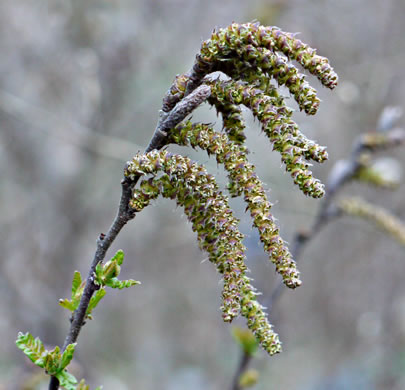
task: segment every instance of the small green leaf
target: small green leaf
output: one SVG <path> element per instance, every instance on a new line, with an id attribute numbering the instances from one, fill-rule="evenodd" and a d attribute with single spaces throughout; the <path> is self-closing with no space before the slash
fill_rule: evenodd
<path id="1" fill-rule="evenodd" d="M 53 375 L 57 374 L 60 370 L 61 353 L 60 350 L 59 346 L 57 346 L 51 351 L 46 351 L 45 361 L 45 365 L 44 367 L 46 371 L 49 375 Z"/>
<path id="2" fill-rule="evenodd" d="M 239 378 L 239 385 L 241 388 L 245 388 L 254 386 L 257 382 L 259 377 L 259 374 L 257 370 L 252 369 L 245 371 Z"/>
<path id="3" fill-rule="evenodd" d="M 89 390 L 89 386 L 85 384 L 85 380 L 83 378 L 79 383 L 76 389 L 77 390 Z"/>
<path id="4" fill-rule="evenodd" d="M 94 280 L 95 284 L 100 285 L 102 285 L 103 271 L 103 266 L 101 262 L 97 264 L 95 270 L 95 276 Z"/>
<path id="5" fill-rule="evenodd" d="M 54 376 L 60 381 L 60 386 L 64 387 L 67 390 L 76 390 L 77 380 L 74 376 L 65 370 L 63 370 L 58 373 Z"/>
<path id="6" fill-rule="evenodd" d="M 42 368 L 44 368 L 46 373 L 51 376 L 55 376 L 59 381 L 61 386 L 68 390 L 76 390 L 77 381 L 75 377 L 67 372 L 65 369 L 72 360 L 76 344 L 69 344 L 62 355 L 60 349 L 57 345 L 52 351 L 45 350 L 42 342 L 37 337 L 36 339 L 29 333 L 24 334 L 20 332 L 17 339 L 16 344 L 30 359 L 33 363 Z"/>
<path id="7" fill-rule="evenodd" d="M 103 287 L 102 287 L 94 294 L 90 301 L 86 312 L 86 316 L 90 319 L 92 319 L 91 314 L 92 310 L 97 306 L 101 299 L 105 296 L 106 292 L 105 288 Z"/>
<path id="8" fill-rule="evenodd" d="M 117 262 L 117 264 L 121 266 L 123 264 L 124 258 L 124 252 L 122 250 L 118 250 L 115 255 L 111 260 Z"/>
<path id="9" fill-rule="evenodd" d="M 105 265 L 103 269 L 103 275 L 104 283 L 105 283 L 109 280 L 116 277 L 120 274 L 121 268 L 118 264 L 117 261 L 111 260 L 110 259 Z"/>
<path id="10" fill-rule="evenodd" d="M 72 292 L 70 300 L 66 298 L 67 299 L 60 299 L 59 301 L 59 305 L 68 310 L 72 312 L 73 312 L 78 308 L 84 289 L 85 285 L 85 281 L 82 281 L 81 275 L 79 271 L 75 271 L 72 282 L 72 287 L 71 292 Z"/>
<path id="11" fill-rule="evenodd" d="M 64 308 L 68 309 L 69 311 L 74 312 L 76 309 L 73 304 L 71 300 L 67 299 L 60 299 L 58 304 Z"/>
<path id="12" fill-rule="evenodd" d="M 76 389 L 77 390 L 89 390 L 89 386 L 85 384 L 85 380 L 83 378 L 79 383 Z"/>
<path id="13" fill-rule="evenodd" d="M 113 278 L 108 281 L 107 281 L 106 285 L 112 288 L 117 288 L 119 289 L 128 288 L 135 285 L 140 284 L 142 283 L 140 282 L 132 279 L 126 280 L 118 280 L 117 278 Z"/>
<path id="14" fill-rule="evenodd" d="M 25 334 L 19 331 L 16 343 L 17 347 L 22 350 L 27 357 L 36 365 L 44 369 L 45 363 L 44 359 L 46 356 L 47 352 L 45 349 L 43 344 L 39 338 L 35 338 L 28 332 Z"/>
<path id="15" fill-rule="evenodd" d="M 120 250 L 116 252 L 113 258 L 103 265 L 101 263 L 97 264 L 94 275 L 94 280 L 96 285 L 103 286 L 108 286 L 112 288 L 116 288 L 121 289 L 130 287 L 140 283 L 139 281 L 131 280 L 133 279 L 121 281 L 117 278 L 120 273 L 122 264 L 124 259 L 124 251 Z M 88 310 L 88 314 L 90 314 L 92 310 Z"/>
<path id="16" fill-rule="evenodd" d="M 256 338 L 250 330 L 238 327 L 234 327 L 232 330 L 232 334 L 235 340 L 236 341 L 240 344 L 244 352 L 250 355 L 254 355 L 257 350 L 259 344 Z"/>
<path id="17" fill-rule="evenodd" d="M 65 369 L 70 363 L 73 357 L 75 350 L 76 344 L 78 343 L 74 343 L 68 345 L 62 355 L 59 366 L 60 369 Z"/>
<path id="18" fill-rule="evenodd" d="M 76 293 L 82 282 L 82 280 L 81 275 L 79 271 L 75 271 L 74 274 L 74 276 L 72 282 L 72 291 L 71 289 L 72 295 L 72 300 Z"/>

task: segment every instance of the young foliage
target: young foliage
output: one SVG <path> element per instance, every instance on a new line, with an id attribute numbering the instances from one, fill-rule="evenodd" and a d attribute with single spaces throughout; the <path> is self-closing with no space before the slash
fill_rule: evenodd
<path id="1" fill-rule="evenodd" d="M 54 376 L 59 380 L 61 386 L 68 390 L 76 390 L 77 379 L 71 374 L 66 371 L 66 368 L 70 363 L 73 357 L 76 344 L 69 344 L 62 354 L 58 345 L 51 351 L 46 350 L 43 344 L 39 338 L 35 338 L 29 333 L 24 334 L 20 332 L 16 342 L 17 347 L 22 350 L 27 357 L 36 365 L 44 369 L 47 374 Z"/>
<path id="2" fill-rule="evenodd" d="M 74 343 L 67 345 L 62 354 L 58 345 L 51 351 L 46 350 L 43 344 L 39 338 L 35 338 L 29 333 L 24 334 L 20 332 L 17 339 L 16 344 L 30 359 L 35 364 L 44 369 L 47 374 L 56 378 L 61 386 L 67 390 L 71 390 L 80 389 L 85 390 L 89 388 L 85 384 L 84 380 L 79 383 L 74 376 L 65 370 L 72 360 L 76 344 Z M 124 252 L 120 249 L 111 260 L 103 266 L 100 262 L 97 266 L 94 276 L 94 282 L 99 288 L 91 298 L 87 307 L 85 318 L 92 319 L 92 311 L 106 294 L 105 286 L 121 289 L 141 283 L 132 279 L 120 281 L 118 278 L 124 258 Z M 59 304 L 73 313 L 78 309 L 84 290 L 86 282 L 82 280 L 80 272 L 75 271 L 72 282 L 71 295 L 71 299 L 60 299 Z"/>
<path id="3" fill-rule="evenodd" d="M 107 286 L 113 288 L 121 289 L 130 287 L 135 285 L 140 284 L 140 282 L 132 279 L 126 280 L 119 280 L 118 277 L 121 271 L 121 266 L 123 262 L 124 258 L 124 252 L 120 249 L 114 256 L 111 260 L 109 260 L 106 264 L 98 263 L 96 267 L 94 279 L 95 284 L 101 286 L 100 292 L 104 286 Z M 99 302 L 97 301 L 95 305 Z"/>
<path id="4" fill-rule="evenodd" d="M 103 287 L 100 288 L 100 289 L 95 292 L 95 293 L 91 298 L 88 307 L 86 311 L 86 318 L 91 319 L 93 319 L 91 312 L 92 314 L 92 312 L 104 296 L 105 296 L 106 292 L 105 288 Z"/>
<path id="5" fill-rule="evenodd" d="M 244 352 L 245 353 L 251 356 L 255 355 L 256 352 L 258 348 L 258 344 L 257 340 L 254 336 L 251 331 L 238 327 L 234 327 L 232 330 L 232 335 L 235 340 L 241 347 Z"/>
<path id="6" fill-rule="evenodd" d="M 126 280 L 119 280 L 117 277 L 119 276 L 124 258 L 124 252 L 120 249 L 106 264 L 98 263 L 95 270 L 94 278 L 94 282 L 99 288 L 91 298 L 86 311 L 86 318 L 91 319 L 93 318 L 91 313 L 106 294 L 105 286 L 109 286 L 108 287 L 121 289 L 130 287 L 141 283 L 132 279 Z M 59 301 L 59 304 L 73 313 L 78 308 L 85 286 L 85 281 L 83 281 L 79 271 L 75 271 L 72 282 L 71 299 L 64 299 Z"/>
<path id="7" fill-rule="evenodd" d="M 74 276 L 72 282 L 72 291 L 70 300 L 66 298 L 59 300 L 59 305 L 67 309 L 73 313 L 78 309 L 84 290 L 85 285 L 86 281 L 82 281 L 81 275 L 79 271 L 75 271 Z M 101 299 L 105 296 L 106 292 L 104 288 L 102 287 L 92 296 L 86 311 L 86 319 L 92 319 L 92 310 L 97 306 Z"/>
<path id="8" fill-rule="evenodd" d="M 72 282 L 71 294 L 71 298 L 70 300 L 66 298 L 64 299 L 60 299 L 59 301 L 59 305 L 67 309 L 72 312 L 74 312 L 77 308 L 80 302 L 81 296 L 82 296 L 85 284 L 85 281 L 82 281 L 81 275 L 79 271 L 75 271 L 74 274 Z"/>
<path id="9" fill-rule="evenodd" d="M 251 369 L 246 371 L 239 377 L 238 385 L 239 383 L 240 388 L 248 388 L 253 386 L 257 384 L 259 377 L 259 373 L 256 369 Z"/>

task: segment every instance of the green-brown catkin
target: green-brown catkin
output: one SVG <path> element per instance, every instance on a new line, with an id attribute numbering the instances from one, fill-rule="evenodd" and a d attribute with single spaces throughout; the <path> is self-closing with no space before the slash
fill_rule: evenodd
<path id="1" fill-rule="evenodd" d="M 210 260 L 217 266 L 218 271 L 224 275 L 223 305 L 224 321 L 230 321 L 240 312 L 247 318 L 248 326 L 255 334 L 263 347 L 270 355 L 281 351 L 281 345 L 277 335 L 272 329 L 261 306 L 256 300 L 256 295 L 246 274 L 247 269 L 244 263 L 245 255 L 245 248 L 242 243 L 243 236 L 238 230 L 237 226 L 238 222 L 228 205 L 226 197 L 219 191 L 214 178 L 206 172 L 204 168 L 186 157 L 171 154 L 166 151 L 153 151 L 147 154 L 135 156 L 133 160 L 127 163 L 124 176 L 131 178 L 148 174 L 155 175 L 162 172 L 162 176 L 142 181 L 139 188 L 134 191 L 130 205 L 137 211 L 141 210 L 160 194 L 165 197 L 176 199 L 178 205 L 182 206 L 198 237 L 201 248 L 208 252 Z"/>
<path id="2" fill-rule="evenodd" d="M 210 40 L 203 42 L 201 52 L 204 61 L 210 61 L 216 64 L 220 64 L 220 59 L 235 62 L 234 68 L 240 67 L 240 63 L 247 63 L 254 69 L 260 69 L 277 80 L 280 85 L 286 85 L 294 96 L 300 108 L 305 110 L 309 114 L 315 114 L 320 102 L 316 95 L 316 91 L 306 82 L 303 74 L 299 73 L 296 67 L 287 60 L 296 60 L 305 68 L 317 76 L 324 85 L 332 89 L 337 85 L 337 75 L 330 66 L 327 59 L 316 55 L 316 51 L 293 37 L 293 35 L 272 27 L 264 27 L 257 23 L 249 23 L 241 25 L 235 23 L 225 28 L 214 32 Z M 287 58 L 280 54 L 277 52 L 282 52 Z"/>
<path id="3" fill-rule="evenodd" d="M 291 60 L 295 60 L 311 73 L 317 77 L 323 85 L 330 89 L 334 89 L 338 82 L 338 77 L 329 63 L 328 58 L 317 55 L 316 50 L 310 47 L 299 39 L 295 38 L 295 34 L 284 32 L 280 29 L 276 27 L 267 27 L 259 26 L 258 33 L 263 37 L 261 40 L 264 44 L 264 38 L 265 40 L 269 33 L 273 39 L 273 43 L 276 48 L 281 51 Z"/>
<path id="4" fill-rule="evenodd" d="M 242 115 L 242 111 L 239 105 L 233 104 L 227 101 L 221 101 L 217 99 L 213 99 L 209 98 L 208 102 L 216 108 L 218 114 L 221 113 L 223 121 L 223 131 L 228 134 L 229 139 L 238 144 L 241 145 L 243 144 L 246 138 L 245 133 L 244 135 L 245 123 Z"/>
<path id="5" fill-rule="evenodd" d="M 243 74 L 243 69 L 251 68 L 255 70 L 263 71 L 277 80 L 280 85 L 286 85 L 294 96 L 300 108 L 305 110 L 308 114 L 315 114 L 319 105 L 319 100 L 316 95 L 316 91 L 305 81 L 304 77 L 290 61 L 295 60 L 320 80 L 323 85 L 331 89 L 337 85 L 338 77 L 326 58 L 317 55 L 316 51 L 301 41 L 295 38 L 294 34 L 284 32 L 276 27 L 265 27 L 257 23 L 240 24 L 234 23 L 228 27 L 214 31 L 210 39 L 203 42 L 200 51 L 190 72 L 175 79 L 175 87 L 170 89 L 164 99 L 164 111 L 168 112 L 184 95 L 187 91 L 199 85 L 205 76 L 216 70 L 221 70 L 228 74 L 232 68 L 237 73 Z M 185 91 L 182 95 L 178 93 L 183 87 Z"/>
<path id="6" fill-rule="evenodd" d="M 326 148 L 309 139 L 299 130 L 298 126 L 291 118 L 294 111 L 290 108 L 286 106 L 283 97 L 279 95 L 277 88 L 273 85 L 268 77 L 264 73 L 247 71 L 243 75 L 248 84 L 256 89 L 261 90 L 263 94 L 267 95 L 269 102 L 275 107 L 279 107 L 278 111 L 279 119 L 283 126 L 287 128 L 289 133 L 293 136 L 290 140 L 294 145 L 302 149 L 305 159 L 315 161 L 321 163 L 328 159 Z M 208 101 L 211 105 L 219 100 L 223 105 L 227 100 L 234 101 L 233 94 L 229 92 L 232 88 L 236 86 L 236 92 L 240 88 L 244 88 L 248 85 L 242 82 L 237 82 L 233 85 L 228 87 L 228 93 L 224 93 L 226 84 L 230 84 L 233 82 L 224 82 L 216 81 L 212 90 L 212 94 Z M 270 134 L 267 130 L 266 135 Z"/>
<path id="7" fill-rule="evenodd" d="M 224 45 L 223 51 L 229 52 L 231 48 L 249 45 L 265 48 L 274 52 L 281 52 L 290 60 L 294 60 L 318 78 L 323 85 L 331 89 L 337 85 L 338 77 L 329 63 L 328 59 L 320 56 L 316 54 L 316 50 L 310 47 L 295 37 L 293 33 L 284 32 L 277 27 L 269 27 L 263 26 L 258 23 L 252 23 L 240 24 L 234 23 L 229 26 L 213 34 L 210 40 L 204 42 L 206 47 Z M 223 45 L 226 41 L 228 44 Z"/>
<path id="8" fill-rule="evenodd" d="M 197 231 L 200 246 L 208 252 L 210 261 L 216 264 L 218 271 L 224 275 L 223 309 L 225 321 L 230 321 L 239 314 L 240 306 L 240 290 L 242 281 L 241 276 L 245 273 L 244 254 L 245 248 L 242 243 L 243 236 L 237 229 L 238 221 L 233 216 L 226 199 L 218 189 L 213 176 L 209 175 L 203 167 L 190 161 L 188 158 L 177 155 L 172 155 L 165 151 L 160 153 L 155 151 L 144 155 L 138 155 L 127 165 L 126 176 L 133 174 L 156 174 L 161 170 L 167 175 L 157 180 L 147 181 L 142 182 L 139 192 L 135 190 L 131 204 L 137 210 L 142 209 L 142 203 L 150 197 L 155 198 L 160 192 L 164 197 L 176 198 L 178 203 L 183 206 L 186 214 L 193 225 L 193 230 Z M 172 181 L 176 182 L 176 186 L 171 185 Z"/>
<path id="9" fill-rule="evenodd" d="M 217 162 L 223 164 L 228 173 L 229 181 L 229 190 L 232 196 L 243 195 L 253 220 L 253 225 L 259 230 L 261 241 L 287 286 L 294 288 L 300 284 L 299 273 L 270 212 L 271 204 L 267 199 L 262 183 L 254 172 L 254 167 L 247 161 L 244 130 L 245 126 L 241 113 L 241 105 L 245 105 L 261 123 L 262 128 L 272 143 L 295 182 L 304 193 L 315 198 L 321 197 L 324 193 L 323 185 L 311 175 L 309 160 L 321 162 L 327 159 L 326 149 L 306 137 L 291 118 L 293 110 L 287 106 L 271 80 L 287 87 L 297 102 L 299 107 L 308 114 L 315 114 L 320 103 L 315 90 L 305 80 L 305 76 L 290 62 L 294 60 L 320 79 L 321 83 L 332 90 L 336 85 L 338 78 L 326 58 L 318 56 L 315 50 L 295 38 L 294 34 L 286 33 L 275 27 L 263 27 L 258 23 L 234 24 L 214 32 L 209 40 L 204 41 L 190 72 L 177 76 L 163 100 L 161 119 L 171 115 L 181 100 L 202 84 L 210 87 L 209 103 L 222 115 L 224 134 L 217 133 L 207 125 L 184 123 L 173 129 L 174 123 L 164 130 L 169 142 L 201 148 L 216 156 Z M 138 155 L 127 166 L 125 174 L 130 177 L 152 174 L 152 179 L 142 181 L 138 189 L 134 190 L 131 205 L 135 210 L 140 210 L 159 195 L 175 199 L 184 209 L 186 214 L 198 236 L 200 247 L 208 252 L 209 257 L 223 276 L 224 282 L 222 311 L 225 321 L 230 321 L 240 312 L 247 318 L 249 327 L 267 351 L 272 354 L 280 351 L 280 343 L 256 298 L 256 294 L 246 273 L 243 239 L 237 228 L 237 222 L 228 206 L 227 199 L 218 189 L 214 179 L 200 166 L 183 157 L 163 152 L 152 152 L 145 155 Z M 230 81 L 212 80 L 207 76 L 216 71 L 220 71 L 230 77 Z"/>
<path id="10" fill-rule="evenodd" d="M 324 148 L 309 140 L 300 133 L 296 124 L 290 118 L 293 112 L 285 106 L 278 95 L 270 96 L 264 93 L 260 89 L 254 88 L 242 82 L 226 81 L 216 81 L 211 83 L 212 89 L 211 99 L 217 97 L 222 100 L 228 100 L 236 104 L 243 104 L 252 110 L 253 115 L 257 117 L 261 123 L 263 130 L 273 144 L 273 149 L 280 153 L 287 170 L 304 194 L 317 198 L 323 196 L 324 192 L 324 186 L 320 182 L 312 176 L 312 172 L 308 169 L 310 164 L 305 160 L 310 158 L 320 162 L 322 162 L 327 159 L 327 152 Z"/>
<path id="11" fill-rule="evenodd" d="M 257 48 L 251 45 L 248 45 L 236 50 L 236 56 L 251 64 L 254 69 L 259 68 L 275 79 L 279 86 L 285 85 L 294 97 L 300 109 L 305 111 L 307 114 L 314 115 L 317 111 L 319 107 L 320 101 L 316 94 L 316 90 L 310 86 L 306 80 L 304 75 L 299 73 L 298 69 L 294 65 L 290 63 L 281 55 L 270 50 L 260 47 Z"/>
<path id="12" fill-rule="evenodd" d="M 270 211 L 272 204 L 268 201 L 263 184 L 256 174 L 253 166 L 247 160 L 247 148 L 231 141 L 227 135 L 216 132 L 208 125 L 198 123 L 194 125 L 189 121 L 177 126 L 171 134 L 171 139 L 174 144 L 203 148 L 209 154 L 214 154 L 219 164 L 223 164 L 228 173 L 230 182 L 228 187 L 232 196 L 239 196 L 243 194 L 247 207 L 253 219 L 253 224 L 259 231 L 260 239 L 264 246 L 265 251 L 269 254 L 271 261 L 275 264 L 277 272 L 281 275 L 286 286 L 294 288 L 301 284 L 298 271 L 286 244 L 279 235 L 279 230 Z"/>

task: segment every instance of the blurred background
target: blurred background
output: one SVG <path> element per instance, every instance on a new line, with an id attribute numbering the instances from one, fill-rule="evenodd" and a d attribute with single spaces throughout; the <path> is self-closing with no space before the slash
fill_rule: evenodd
<path id="1" fill-rule="evenodd" d="M 213 29 L 237 22 L 257 20 L 266 25 L 277 25 L 286 31 L 300 32 L 300 38 L 329 59 L 340 77 L 340 86 L 332 93 L 312 77 L 308 78 L 323 100 L 318 115 L 309 118 L 297 111 L 295 118 L 304 133 L 329 148 L 330 161 L 313 169 L 318 178 L 325 181 L 335 161 L 349 156 L 353 140 L 363 132 L 373 130 L 385 105 L 405 106 L 405 2 L 401 0 L 277 0 L 224 1 L 166 0 L 18 0 L 0 1 L 0 337 L 0 389 L 47 388 L 47 384 L 28 387 L 34 370 L 14 344 L 18 331 L 29 331 L 49 345 L 62 344 L 69 326 L 69 313 L 58 305 L 58 299 L 70 296 L 71 278 L 75 269 L 87 274 L 99 233 L 106 232 L 116 212 L 124 163 L 147 145 L 154 129 L 163 96 L 176 74 L 188 71 L 203 39 L 208 39 Z M 101 384 L 108 389 L 229 389 L 239 357 L 239 349 L 231 337 L 230 326 L 222 322 L 220 310 L 221 279 L 197 245 L 196 238 L 182 212 L 172 201 L 160 199 L 140 214 L 122 232 L 108 255 L 121 248 L 127 253 L 121 277 L 139 279 L 143 285 L 122 291 L 110 290 L 80 335 L 75 364 L 76 376 L 86 378 L 93 388 Z M 284 353 L 271 358 L 260 351 L 252 364 L 261 374 L 255 389 L 339 390 L 344 389 L 405 389 L 405 249 L 370 224 L 345 217 L 331 224 L 309 244 L 300 260 L 303 284 L 298 291 L 286 291 L 272 310 L 271 320 L 284 343 Z M 268 188 L 284 239 L 291 241 L 297 231 L 310 227 L 320 202 L 303 196 L 280 167 L 280 156 L 274 153 L 258 125 L 247 115 L 250 157 Z M 256 288 L 268 294 L 278 281 L 240 200 L 232 200 L 248 250 L 248 261 Z M 395 192 L 354 184 L 347 187 L 344 193 L 361 195 L 405 220 L 404 185 Z M 200 161 L 224 183 L 224 173 L 205 154 L 173 147 Z M 214 111 L 205 106 L 193 115 L 195 119 L 221 124 Z M 404 164 L 404 149 L 389 152 Z M 297 108 L 292 98 L 289 104 Z"/>

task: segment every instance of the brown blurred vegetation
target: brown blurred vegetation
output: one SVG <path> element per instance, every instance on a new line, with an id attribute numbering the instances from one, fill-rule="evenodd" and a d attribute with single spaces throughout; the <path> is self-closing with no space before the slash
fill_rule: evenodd
<path id="1" fill-rule="evenodd" d="M 32 369 L 14 343 L 18 331 L 29 331 L 50 345 L 62 344 L 69 324 L 67 313 L 57 305 L 58 299 L 69 295 L 71 278 L 76 268 L 86 275 L 99 233 L 107 230 L 116 211 L 124 162 L 146 145 L 154 129 L 162 97 L 175 75 L 189 69 L 203 39 L 208 38 L 213 28 L 256 19 L 266 25 L 277 25 L 286 31 L 301 32 L 300 38 L 328 57 L 340 76 L 340 86 L 332 93 L 311 78 L 323 101 L 316 118 L 297 113 L 296 120 L 306 134 L 329 147 L 330 162 L 313 169 L 324 180 L 335 161 L 348 155 L 355 136 L 373 129 L 384 105 L 404 106 L 405 96 L 405 2 L 401 0 L 306 0 L 265 1 L 125 0 L 38 0 L 0 1 L 0 295 L 0 389 L 20 389 Z M 229 387 L 239 353 L 230 334 L 230 327 L 221 321 L 219 276 L 198 249 L 195 237 L 180 210 L 170 201 L 161 200 L 140 214 L 121 234 L 113 249 L 124 249 L 126 256 L 122 277 L 140 280 L 142 285 L 126 291 L 110 291 L 80 335 L 76 358 L 79 372 L 94 385 L 103 384 L 105 389 L 220 389 Z M 404 389 L 405 385 L 405 250 L 369 224 L 344 218 L 326 228 L 306 249 L 300 266 L 304 284 L 298 291 L 287 291 L 275 307 L 271 319 L 284 342 L 284 353 L 273 358 L 260 353 L 254 364 L 261 374 L 257 389 Z M 270 152 L 270 145 L 249 116 L 249 147 L 261 178 L 268 184 L 283 237 L 290 241 L 296 229 L 308 227 L 319 204 L 317 200 L 305 199 L 280 168 L 279 156 Z M 257 289 L 270 292 L 276 280 L 273 270 L 260 246 L 246 214 L 238 212 L 248 248 L 249 264 Z M 405 221 L 404 186 L 393 192 L 353 184 L 345 190 L 386 207 Z M 212 173 L 224 174 L 205 154 L 182 150 L 207 164 Z M 215 111 L 202 108 L 193 118 L 216 122 Z M 403 149 L 392 153 L 404 163 Z M 239 201 L 231 201 L 237 211 L 244 208 Z"/>

